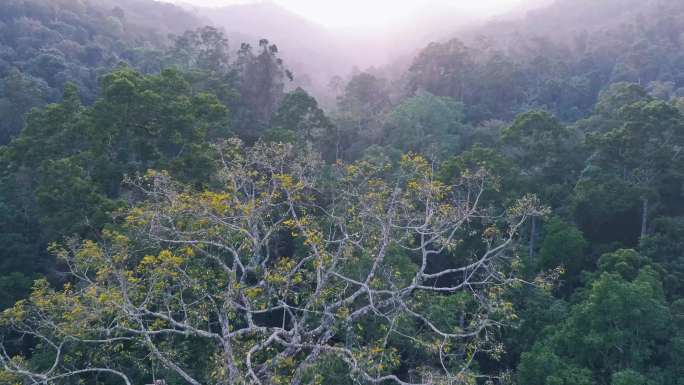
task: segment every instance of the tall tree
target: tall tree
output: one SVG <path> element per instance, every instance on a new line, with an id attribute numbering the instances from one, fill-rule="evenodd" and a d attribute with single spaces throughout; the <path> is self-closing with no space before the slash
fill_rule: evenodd
<path id="1" fill-rule="evenodd" d="M 293 79 L 292 73 L 284 67 L 284 61 L 278 57 L 278 48 L 275 44 L 271 44 L 267 39 L 261 39 L 256 54 L 250 44 L 242 44 L 235 65 L 239 75 L 239 87 L 241 107 L 235 121 L 237 131 L 240 136 L 251 143 L 261 137 L 268 126 L 285 94 L 285 82 Z"/>
<path id="2" fill-rule="evenodd" d="M 215 190 L 198 191 L 172 181 L 165 173 L 149 172 L 146 178 L 134 182 L 148 199 L 124 214 L 122 227 L 104 232 L 101 242 L 75 241 L 52 249 L 67 263 L 76 282 L 56 291 L 38 282 L 30 298 L 2 313 L 2 330 L 43 340 L 34 351 L 34 359 L 7 356 L 5 348 L 0 351 L 0 365 L 5 375 L 17 375 L 28 381 L 48 382 L 97 374 L 101 378 L 117 378 L 128 385 L 149 380 L 149 375 L 137 379 L 128 359 L 117 347 L 144 353 L 143 366 L 154 360 L 164 367 L 159 375 L 195 385 L 208 382 L 220 384 L 299 384 L 351 380 L 375 383 L 473 382 L 484 377 L 472 364 L 477 356 L 501 352 L 493 334 L 501 323 L 515 318 L 503 294 L 516 280 L 511 247 L 522 223 L 539 210 L 535 199 L 522 199 L 497 225 L 498 236 L 480 239 L 482 254 L 469 256 L 450 255 L 454 267 L 441 269 L 438 262 L 458 246 L 461 236 L 468 233 L 471 222 L 483 220 L 478 196 L 487 180 L 486 172 L 464 177 L 452 186 L 436 181 L 428 161 L 418 156 L 405 156 L 394 173 L 385 178 L 366 162 L 338 166 L 330 180 L 323 180 L 318 156 L 281 144 L 244 148 L 233 140 L 220 146 L 220 186 Z M 203 346 L 206 365 L 197 365 L 198 358 L 187 355 L 189 344 Z M 402 354 L 409 355 L 408 368 L 402 366 Z M 332 373 L 321 370 L 333 366 L 344 370 Z M 77 356 L 94 357 L 88 361 L 71 359 Z"/>
<path id="3" fill-rule="evenodd" d="M 581 159 L 580 142 L 576 133 L 561 123 L 549 113 L 544 111 L 531 111 L 519 115 L 510 126 L 504 129 L 501 136 L 502 150 L 513 163 L 520 174 L 516 177 L 518 186 L 522 188 L 524 192 L 537 194 L 545 202 L 555 208 L 563 207 L 579 173 Z M 528 255 L 532 257 L 536 253 L 537 224 L 537 220 L 533 218 L 530 224 Z"/>
<path id="4" fill-rule="evenodd" d="M 319 107 L 318 102 L 303 89 L 297 88 L 296 90 L 285 95 L 278 109 L 271 122 L 271 128 L 269 132 L 270 139 L 279 139 L 301 144 L 308 143 L 314 145 L 319 151 L 323 151 L 330 154 L 334 144 L 334 128 L 332 123 L 323 110 Z"/>
<path id="5" fill-rule="evenodd" d="M 602 258 L 605 270 L 588 288 L 581 300 L 570 309 L 567 319 L 560 325 L 549 326 L 545 335 L 530 352 L 523 354 L 519 370 L 519 383 L 524 385 L 581 384 L 609 384 L 613 385 L 639 383 L 638 379 L 648 378 L 651 384 L 666 384 L 676 380 L 663 372 L 670 364 L 662 358 L 659 346 L 666 346 L 675 331 L 670 321 L 671 316 L 656 272 L 650 267 L 639 268 L 639 260 L 630 257 L 635 251 L 622 251 L 617 255 L 607 255 Z M 624 276 L 615 271 L 622 270 Z"/>
<path id="6" fill-rule="evenodd" d="M 412 152 L 435 156 L 443 156 L 456 153 L 459 148 L 463 148 L 464 144 L 465 128 L 463 123 L 464 117 L 464 108 L 461 104 L 448 97 L 437 97 L 426 92 L 406 99 L 392 110 L 388 117 L 383 142 L 404 153 Z"/>
<path id="7" fill-rule="evenodd" d="M 657 210 L 661 194 L 672 184 L 681 180 L 683 168 L 681 150 L 684 145 L 684 122 L 678 109 L 666 102 L 645 100 L 637 102 L 622 108 L 620 112 L 621 125 L 605 133 L 592 134 L 587 140 L 595 151 L 578 187 L 581 198 L 583 191 L 594 188 L 588 184 L 613 184 L 630 196 L 636 196 L 641 201 L 640 238 L 646 236 L 649 230 L 649 221 L 653 213 Z"/>
<path id="8" fill-rule="evenodd" d="M 337 144 L 336 154 L 339 159 L 350 159 L 358 158 L 363 149 L 372 144 L 376 144 L 380 141 L 382 134 L 384 117 L 391 107 L 390 93 L 387 81 L 369 73 L 361 73 L 354 76 L 347 84 L 343 93 L 338 99 L 338 115 L 335 123 L 337 131 L 336 140 Z"/>

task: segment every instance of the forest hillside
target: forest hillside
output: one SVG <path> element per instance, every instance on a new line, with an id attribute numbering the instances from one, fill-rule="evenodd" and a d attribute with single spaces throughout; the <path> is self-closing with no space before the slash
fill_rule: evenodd
<path id="1" fill-rule="evenodd" d="M 427 25 L 404 41 L 399 34 L 384 42 L 349 34 L 346 45 L 327 26 L 290 11 L 285 1 L 207 8 L 146 0 L 0 0 L 0 385 L 18 385 L 305 385 L 684 385 L 684 3 L 678 0 L 557 0 L 525 2 L 501 12 L 486 21 L 464 12 L 454 16 L 436 5 L 400 24 L 404 31 Z"/>

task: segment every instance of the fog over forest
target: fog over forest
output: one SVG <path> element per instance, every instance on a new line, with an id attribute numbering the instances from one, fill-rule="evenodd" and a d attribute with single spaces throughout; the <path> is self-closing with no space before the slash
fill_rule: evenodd
<path id="1" fill-rule="evenodd" d="M 315 0 L 0 0 L 0 385 L 684 385 L 684 0 Z"/>
<path id="2" fill-rule="evenodd" d="M 427 42 L 445 40 L 457 35 L 464 29 L 480 25 L 491 19 L 515 19 L 520 17 L 528 10 L 540 7 L 550 1 L 544 0 L 486 0 L 477 2 L 457 0 L 363 1 L 320 1 L 298 0 L 264 1 L 234 0 L 167 0 L 188 9 L 199 17 L 225 30 L 232 41 L 248 41 L 255 42 L 264 37 L 278 44 L 283 57 L 298 75 L 298 83 L 324 100 L 328 100 L 327 88 L 329 80 L 336 76 L 346 78 L 355 70 L 373 69 L 383 71 L 395 71 L 395 75 L 407 68 L 412 58 Z"/>
<path id="3" fill-rule="evenodd" d="M 235 5 L 256 4 L 268 4 L 281 6 L 312 21 L 330 28 L 342 28 L 346 27 L 355 28 L 363 27 L 368 28 L 380 28 L 405 22 L 417 13 L 430 8 L 434 12 L 447 9 L 474 17 L 487 17 L 496 16 L 509 11 L 523 9 L 534 1 L 526 0 L 485 0 L 477 2 L 458 0 L 407 0 L 399 2 L 384 0 L 369 2 L 357 0 L 342 1 L 336 0 L 322 2 L 309 0 L 167 0 L 163 0 L 182 5 L 217 8 Z"/>

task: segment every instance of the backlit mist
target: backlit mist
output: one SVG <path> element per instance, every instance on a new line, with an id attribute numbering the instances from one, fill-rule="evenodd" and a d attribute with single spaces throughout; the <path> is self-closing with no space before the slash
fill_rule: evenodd
<path id="1" fill-rule="evenodd" d="M 394 25 L 408 19 L 417 12 L 422 13 L 431 9 L 461 11 L 466 14 L 478 17 L 485 17 L 504 13 L 523 2 L 523 0 L 481 0 L 477 1 L 467 0 L 369 0 L 272 0 L 268 2 L 277 4 L 310 20 L 331 28 L 380 28 Z M 234 0 L 173 0 L 177 3 L 183 3 L 201 6 L 222 6 L 238 4 L 259 3 L 264 1 Z"/>

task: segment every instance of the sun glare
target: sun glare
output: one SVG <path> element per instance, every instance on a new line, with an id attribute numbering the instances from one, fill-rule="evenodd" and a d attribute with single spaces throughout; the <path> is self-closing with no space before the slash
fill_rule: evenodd
<path id="1" fill-rule="evenodd" d="M 381 28 L 406 21 L 417 13 L 444 9 L 450 7 L 473 15 L 486 16 L 505 12 L 522 1 L 520 0 L 174 0 L 178 2 L 182 2 L 203 5 L 217 6 L 244 3 L 272 2 L 322 25 L 333 28 Z"/>

